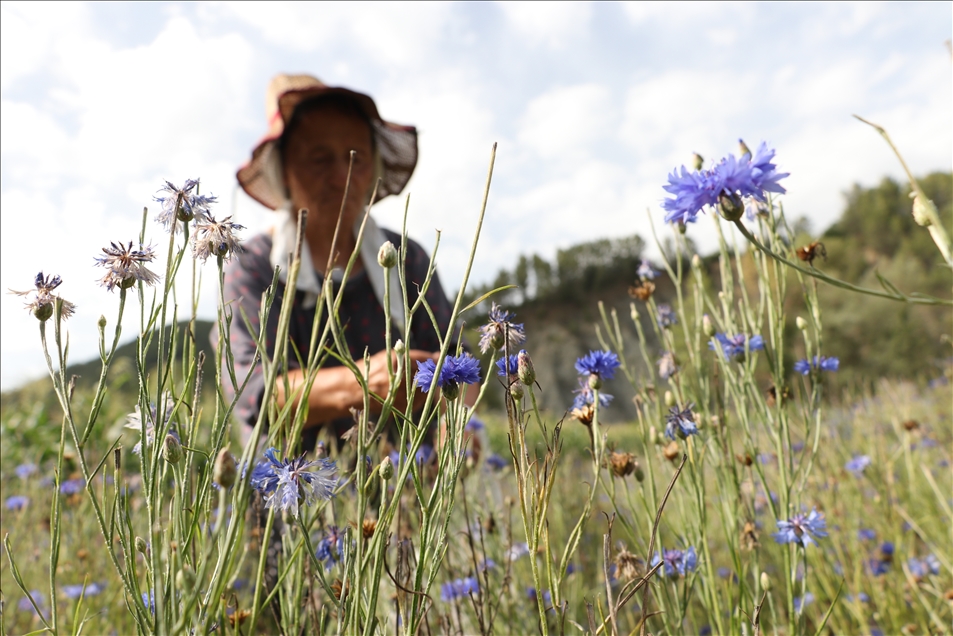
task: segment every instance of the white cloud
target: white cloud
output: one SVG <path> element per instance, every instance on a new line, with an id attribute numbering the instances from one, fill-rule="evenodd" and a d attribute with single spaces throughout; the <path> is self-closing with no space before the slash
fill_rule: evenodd
<path id="1" fill-rule="evenodd" d="M 541 156 L 574 163 L 591 152 L 616 129 L 618 116 L 617 107 L 608 88 L 596 83 L 554 88 L 535 98 L 529 103 L 521 119 L 520 141 Z"/>
<path id="2" fill-rule="evenodd" d="M 575 40 L 586 34 L 592 14 L 591 4 L 584 2 L 537 2 L 502 2 L 495 5 L 502 10 L 510 26 L 517 32 L 518 36 L 524 38 L 533 46 L 543 45 L 551 49 L 564 49 Z"/>

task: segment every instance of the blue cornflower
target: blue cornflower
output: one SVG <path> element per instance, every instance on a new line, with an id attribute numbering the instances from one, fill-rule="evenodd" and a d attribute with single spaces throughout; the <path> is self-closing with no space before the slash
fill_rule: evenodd
<path id="1" fill-rule="evenodd" d="M 642 259 L 640 266 L 638 268 L 636 273 L 639 278 L 643 280 L 653 280 L 661 273 L 653 267 L 650 261 L 646 259 Z"/>
<path id="2" fill-rule="evenodd" d="M 133 249 L 131 240 L 128 245 L 112 242 L 110 246 L 103 248 L 104 256 L 95 257 L 96 264 L 107 269 L 105 276 L 101 279 L 100 284 L 110 291 L 117 287 L 124 289 L 130 288 L 138 281 L 152 286 L 161 278 L 143 265 L 155 259 L 154 247 L 139 245 L 138 249 Z"/>
<path id="3" fill-rule="evenodd" d="M 665 328 L 676 325 L 678 321 L 676 314 L 669 304 L 662 303 L 657 306 L 658 316 L 657 314 L 657 320 L 660 328 Z"/>
<path id="4" fill-rule="evenodd" d="M 857 476 L 859 476 L 864 473 L 865 468 L 871 464 L 871 458 L 866 455 L 854 455 L 852 459 L 845 464 L 845 469 Z"/>
<path id="5" fill-rule="evenodd" d="M 589 376 L 591 385 L 593 375 L 599 380 L 607 380 L 613 378 L 616 369 L 620 367 L 620 362 L 616 354 L 608 351 L 595 350 L 578 359 L 575 364 L 575 368 L 580 375 Z"/>
<path id="6" fill-rule="evenodd" d="M 693 403 L 689 403 L 684 409 L 679 409 L 678 405 L 671 407 L 669 414 L 666 417 L 666 424 L 665 435 L 674 441 L 677 438 L 685 439 L 689 436 L 698 434 L 698 428 L 692 411 Z"/>
<path id="7" fill-rule="evenodd" d="M 57 299 L 61 301 L 61 317 L 65 319 L 71 317 L 75 311 L 76 305 L 56 295 L 52 292 L 63 283 L 59 275 L 44 275 L 42 271 L 35 276 L 34 283 L 34 289 L 24 291 L 8 290 L 13 294 L 23 297 L 27 297 L 33 293 L 33 297 L 26 302 L 25 307 L 36 318 L 41 321 L 45 321 L 52 317 L 55 305 Z"/>
<path id="8" fill-rule="evenodd" d="M 844 599 L 848 602 L 853 602 L 855 599 L 861 603 L 869 603 L 870 599 L 869 595 L 863 592 L 861 592 L 855 596 L 851 594 L 847 594 Z"/>
<path id="9" fill-rule="evenodd" d="M 668 177 L 669 183 L 662 188 L 676 197 L 664 199 L 662 206 L 667 212 L 664 221 L 683 224 L 695 221 L 697 214 L 707 206 L 714 207 L 721 203 L 723 207 L 733 208 L 733 214 L 727 216 L 740 218 L 742 201 L 753 198 L 764 203 L 767 192 L 784 193 L 786 189 L 778 183 L 790 173 L 779 173 L 772 161 L 775 151 L 762 142 L 754 156 L 747 152 L 738 160 L 733 154 L 725 157 L 712 169 L 689 172 L 683 165 L 680 170 L 674 170 Z"/>
<path id="10" fill-rule="evenodd" d="M 784 544 L 789 543 L 796 543 L 805 547 L 816 542 L 811 535 L 820 538 L 827 537 L 826 522 L 823 515 L 813 508 L 809 514 L 798 513 L 788 520 L 777 520 L 779 530 L 772 535 L 778 543 Z"/>
<path id="11" fill-rule="evenodd" d="M 154 441 L 157 422 L 159 421 L 158 409 L 155 403 L 150 403 L 150 411 L 147 418 L 146 425 L 146 444 L 151 446 Z M 181 440 L 175 429 L 175 423 L 169 424 L 169 420 L 172 414 L 175 402 L 170 393 L 166 392 L 164 396 L 165 403 L 163 428 L 167 425 L 169 426 L 168 433 L 181 443 Z M 142 413 L 139 405 L 137 404 L 133 413 L 127 414 L 127 422 L 124 427 L 141 432 Z M 134 445 L 132 452 L 135 454 L 141 454 L 142 444 L 141 440 Z"/>
<path id="12" fill-rule="evenodd" d="M 155 597 L 154 590 L 150 590 L 147 592 L 142 592 L 141 596 L 143 603 L 148 610 L 154 615 L 155 613 Z"/>
<path id="13" fill-rule="evenodd" d="M 459 394 L 459 384 L 472 384 L 480 382 L 480 362 L 467 353 L 463 353 L 458 356 L 450 356 L 446 357 L 435 385 L 442 389 L 444 397 L 448 399 L 455 399 Z M 425 392 L 429 391 L 434 381 L 434 374 L 436 370 L 436 363 L 432 360 L 418 362 L 418 370 L 415 376 L 415 384 Z"/>
<path id="14" fill-rule="evenodd" d="M 504 310 L 494 302 L 488 316 L 488 323 L 480 327 L 481 337 L 479 344 L 481 352 L 485 353 L 491 349 L 499 350 L 503 349 L 505 344 L 508 350 L 515 351 L 526 339 L 523 323 L 513 323 L 514 314 Z"/>
<path id="15" fill-rule="evenodd" d="M 30 597 L 24 596 L 17 602 L 17 610 L 25 612 L 36 612 L 33 605 L 30 601 Z M 38 590 L 35 589 L 30 591 L 30 595 L 41 611 L 45 610 L 46 600 L 44 595 Z"/>
<path id="16" fill-rule="evenodd" d="M 505 552 L 505 557 L 508 561 L 512 562 L 517 560 L 524 556 L 529 554 L 529 548 L 527 543 L 523 542 L 514 544 Z"/>
<path id="17" fill-rule="evenodd" d="M 15 495 L 7 498 L 5 502 L 5 506 L 8 510 L 17 511 L 21 510 L 29 504 L 29 498 L 21 495 Z"/>
<path id="18" fill-rule="evenodd" d="M 264 495 L 266 507 L 289 511 L 293 516 L 297 516 L 299 503 L 303 500 L 308 506 L 320 499 L 329 500 L 337 483 L 335 462 L 327 458 L 310 461 L 306 460 L 304 454 L 297 458 L 289 460 L 279 460 L 276 448 L 269 448 L 264 452 L 265 460 L 261 462 L 253 469 L 250 484 Z M 318 469 L 314 471 L 305 470 L 315 465 Z"/>
<path id="19" fill-rule="evenodd" d="M 930 554 L 922 559 L 914 557 L 909 559 L 907 565 L 912 575 L 917 578 L 925 578 L 928 574 L 939 575 L 941 565 L 936 555 Z"/>
<path id="20" fill-rule="evenodd" d="M 726 359 L 733 359 L 739 361 L 744 360 L 747 346 L 747 350 L 752 352 L 764 349 L 764 344 L 762 336 L 758 335 L 753 335 L 749 337 L 744 334 L 738 334 L 731 336 L 723 333 L 715 334 L 715 338 L 721 345 L 722 350 Z M 715 340 L 709 341 L 709 348 L 713 351 L 717 351 L 717 346 Z"/>
<path id="21" fill-rule="evenodd" d="M 537 591 L 535 587 L 527 587 L 526 592 L 527 598 L 532 602 L 538 602 Z M 552 601 L 551 592 L 545 589 L 542 593 L 544 603 L 548 608 L 552 608 Z"/>
<path id="22" fill-rule="evenodd" d="M 85 486 L 85 480 L 82 478 L 75 478 L 77 479 L 72 479 L 62 482 L 60 486 L 60 491 L 62 494 L 71 495 L 80 493 Z"/>
<path id="23" fill-rule="evenodd" d="M 415 463 L 419 466 L 427 464 L 432 460 L 435 455 L 434 449 L 431 445 L 424 443 L 419 448 L 414 457 Z M 400 467 L 406 456 L 405 452 L 398 453 L 395 449 L 389 453 L 389 457 L 394 466 L 395 471 L 399 471 Z M 410 474 L 407 478 L 410 479 Z"/>
<path id="24" fill-rule="evenodd" d="M 575 397 L 573 403 L 573 408 L 576 409 L 586 406 L 592 406 L 594 403 L 594 397 L 595 393 L 588 384 L 585 379 L 579 378 L 579 389 L 574 391 Z M 599 391 L 599 403 L 601 407 L 606 407 L 612 402 L 614 395 Z"/>
<path id="25" fill-rule="evenodd" d="M 800 360 L 794 364 L 794 370 L 806 376 L 813 370 L 828 371 L 837 371 L 839 366 L 839 359 L 835 357 L 818 356 L 814 356 L 813 362 L 810 362 L 806 359 Z"/>
<path id="26" fill-rule="evenodd" d="M 502 470 L 509 465 L 509 462 L 498 454 L 493 453 L 489 455 L 486 459 L 486 463 L 492 470 L 497 472 Z"/>
<path id="27" fill-rule="evenodd" d="M 664 563 L 663 567 L 665 575 L 670 577 L 681 576 L 685 576 L 689 573 L 695 571 L 697 564 L 697 555 L 694 546 L 690 546 L 687 550 L 672 549 L 668 550 L 663 549 L 661 555 L 656 553 L 650 563 L 652 568 L 660 562 Z"/>
<path id="28" fill-rule="evenodd" d="M 895 548 L 892 542 L 884 542 L 880 547 L 880 558 L 871 559 L 867 562 L 871 571 L 875 576 L 880 576 L 889 572 L 893 559 Z"/>
<path id="29" fill-rule="evenodd" d="M 864 540 L 871 540 L 871 541 L 876 539 L 876 534 L 874 530 L 867 528 L 863 528 L 858 530 L 858 539 L 863 541 Z"/>
<path id="30" fill-rule="evenodd" d="M 464 430 L 468 432 L 475 432 L 481 430 L 485 428 L 484 422 L 475 416 L 471 416 L 466 425 L 465 426 Z"/>
<path id="31" fill-rule="evenodd" d="M 343 555 L 344 549 L 344 534 L 336 525 L 330 525 L 327 529 L 326 533 L 317 544 L 316 551 L 316 555 L 317 559 L 324 562 L 326 569 L 330 569 L 340 560 Z"/>
<path id="32" fill-rule="evenodd" d="M 242 225 L 231 222 L 231 216 L 227 217 L 221 221 L 216 221 L 212 215 L 208 214 L 201 222 L 197 220 L 191 240 L 193 258 L 205 262 L 209 256 L 217 256 L 224 262 L 229 261 L 232 254 L 242 251 L 236 232 L 246 228 Z"/>
<path id="33" fill-rule="evenodd" d="M 507 357 L 502 357 L 496 361 L 497 375 L 502 377 L 511 376 L 515 377 L 518 372 L 518 354 L 514 354 Z"/>
<path id="34" fill-rule="evenodd" d="M 84 585 L 80 584 L 74 585 L 66 585 L 62 587 L 62 591 L 65 596 L 71 599 L 78 599 L 80 596 L 89 597 L 95 596 L 103 592 L 105 588 L 105 584 L 101 584 L 94 582 L 85 585 L 85 594 L 84 591 Z"/>
<path id="35" fill-rule="evenodd" d="M 36 465 L 32 463 L 24 463 L 17 466 L 14 470 L 17 477 L 21 479 L 26 479 L 35 473 L 39 469 Z"/>
<path id="36" fill-rule="evenodd" d="M 475 595 L 479 594 L 479 583 L 476 577 L 468 577 L 464 578 L 459 578 L 453 581 L 445 583 L 441 586 L 441 600 L 448 602 L 461 598 L 465 598 L 472 594 Z"/>
<path id="37" fill-rule="evenodd" d="M 193 190 L 200 184 L 198 179 L 187 179 L 182 187 L 178 188 L 167 180 L 164 185 L 159 191 L 169 195 L 153 197 L 161 206 L 161 212 L 156 216 L 155 220 L 163 225 L 169 232 L 176 217 L 183 222 L 193 221 L 200 222 L 208 217 L 210 206 L 218 201 L 215 196 L 192 194 Z M 181 232 L 181 226 L 176 224 L 176 230 Z"/>
<path id="38" fill-rule="evenodd" d="M 488 571 L 496 568 L 496 563 L 491 559 L 484 559 L 478 566 L 477 570 L 480 572 Z"/>
<path id="39" fill-rule="evenodd" d="M 796 613 L 800 613 L 804 607 L 813 603 L 815 599 L 814 595 L 810 592 L 806 592 L 803 597 L 795 597 L 793 600 L 794 609 Z"/>

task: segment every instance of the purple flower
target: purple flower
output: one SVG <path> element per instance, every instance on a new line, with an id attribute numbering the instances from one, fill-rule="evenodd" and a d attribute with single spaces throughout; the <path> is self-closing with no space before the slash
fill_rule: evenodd
<path id="1" fill-rule="evenodd" d="M 48 320 L 53 314 L 56 299 L 60 299 L 62 303 L 61 316 L 65 319 L 73 315 L 76 305 L 52 293 L 62 282 L 61 276 L 55 275 L 45 276 L 41 270 L 34 279 L 34 289 L 24 291 L 8 290 L 13 294 L 24 297 L 33 294 L 33 298 L 27 301 L 25 307 L 31 313 L 40 321 Z"/>
<path id="2" fill-rule="evenodd" d="M 620 365 L 618 356 L 612 352 L 596 350 L 589 353 L 576 361 L 575 368 L 580 375 L 594 375 L 602 379 L 612 379 L 616 370 Z"/>
<path id="3" fill-rule="evenodd" d="M 60 486 L 60 491 L 62 494 L 71 495 L 80 493 L 86 485 L 84 478 L 76 478 L 78 479 L 73 479 L 62 482 Z"/>
<path id="4" fill-rule="evenodd" d="M 156 257 L 153 248 L 139 245 L 138 249 L 133 249 L 131 240 L 127 245 L 113 243 L 108 247 L 103 248 L 104 256 L 95 257 L 96 265 L 106 268 L 107 272 L 99 283 L 111 292 L 116 286 L 126 290 L 131 287 L 138 281 L 150 285 L 155 284 L 160 278 L 157 274 L 146 268 L 144 263 L 151 262 Z"/>
<path id="5" fill-rule="evenodd" d="M 574 392 L 575 396 L 572 409 L 581 409 L 584 407 L 593 405 L 595 392 L 584 378 L 579 378 L 579 388 Z M 599 403 L 601 407 L 607 407 L 613 399 L 613 395 L 599 391 Z"/>
<path id="6" fill-rule="evenodd" d="M 464 578 L 459 578 L 451 582 L 445 583 L 441 586 L 441 600 L 445 602 L 450 602 L 457 599 L 479 594 L 479 583 L 476 577 L 468 577 Z"/>
<path id="7" fill-rule="evenodd" d="M 639 278 L 643 280 L 653 280 L 661 273 L 653 267 L 650 261 L 646 259 L 642 259 L 640 266 L 638 268 L 636 273 Z"/>
<path id="8" fill-rule="evenodd" d="M 661 555 L 657 553 L 654 555 L 650 565 L 654 568 L 660 561 L 664 563 L 664 575 L 671 577 L 680 576 L 684 577 L 689 573 L 695 571 L 697 564 L 697 555 L 694 546 L 690 546 L 687 550 L 672 549 L 668 550 L 663 549 Z"/>
<path id="9" fill-rule="evenodd" d="M 664 221 L 683 224 L 696 221 L 696 215 L 707 206 L 714 207 L 724 200 L 731 201 L 734 207 L 740 206 L 743 198 L 765 202 L 767 192 L 784 193 L 786 189 L 778 183 L 789 173 L 779 173 L 772 161 L 775 151 L 762 142 L 754 156 L 746 152 L 739 160 L 733 155 L 726 156 L 712 169 L 689 172 L 684 166 L 668 175 L 668 184 L 662 188 L 675 197 L 664 199 L 662 206 L 667 212 Z"/>
<path id="10" fill-rule="evenodd" d="M 310 506 L 319 499 L 330 499 L 337 483 L 335 462 L 327 458 L 307 461 L 304 454 L 297 458 L 289 460 L 278 459 L 276 448 L 270 448 L 264 452 L 265 459 L 252 470 L 251 485 L 264 495 L 266 507 L 289 511 L 295 517 L 298 513 L 298 507 L 301 500 Z M 314 465 L 318 469 L 314 471 L 306 470 Z"/>
<path id="11" fill-rule="evenodd" d="M 685 439 L 689 436 L 698 434 L 698 430 L 692 410 L 694 404 L 690 403 L 683 409 L 679 409 L 677 405 L 672 407 L 669 413 L 666 417 L 666 424 L 665 435 L 674 441 L 677 438 Z"/>
<path id="12" fill-rule="evenodd" d="M 678 320 L 676 314 L 669 304 L 662 303 L 657 306 L 658 316 L 657 314 L 657 321 L 660 328 L 666 328 L 677 324 Z"/>
<path id="13" fill-rule="evenodd" d="M 498 454 L 493 453 L 489 455 L 486 459 L 486 463 L 493 471 L 497 472 L 502 470 L 509 465 L 509 462 Z"/>
<path id="14" fill-rule="evenodd" d="M 869 540 L 871 541 L 876 539 L 876 534 L 874 530 L 867 528 L 863 528 L 858 531 L 858 539 L 863 541 L 865 540 Z"/>
<path id="15" fill-rule="evenodd" d="M 196 260 L 200 260 L 204 263 L 210 256 L 214 255 L 226 262 L 230 260 L 232 254 L 242 251 L 236 232 L 246 228 L 241 225 L 230 221 L 231 215 L 219 222 L 210 213 L 200 222 L 196 216 L 196 225 L 191 241 L 193 256 Z"/>
<path id="16" fill-rule="evenodd" d="M 861 591 L 856 597 L 851 594 L 847 594 L 844 599 L 848 602 L 853 602 L 855 598 L 861 603 L 869 603 L 870 599 L 869 595 Z"/>
<path id="17" fill-rule="evenodd" d="M 827 537 L 826 522 L 823 515 L 813 508 L 809 514 L 797 513 L 790 520 L 777 520 L 778 531 L 772 535 L 779 544 L 796 543 L 804 547 L 816 542 L 811 535 L 820 538 Z"/>
<path id="18" fill-rule="evenodd" d="M 5 506 L 8 510 L 15 511 L 23 510 L 29 503 L 29 498 L 21 495 L 15 495 L 7 498 L 5 502 Z"/>
<path id="19" fill-rule="evenodd" d="M 182 188 L 178 188 L 168 181 L 159 191 L 169 195 L 163 197 L 157 196 L 153 198 L 161 204 L 161 212 L 156 216 L 155 220 L 163 225 L 169 232 L 177 216 L 180 221 L 187 222 L 193 220 L 197 223 L 208 218 L 210 206 L 218 201 L 215 196 L 192 194 L 193 190 L 199 185 L 199 180 L 187 179 Z M 181 231 L 181 225 L 176 225 L 176 230 Z"/>
<path id="20" fill-rule="evenodd" d="M 717 351 L 716 339 L 720 344 L 723 352 L 726 359 L 740 361 L 745 360 L 746 350 L 751 352 L 764 349 L 764 344 L 762 336 L 758 335 L 753 335 L 749 337 L 744 334 L 737 334 L 729 337 L 727 334 L 720 333 L 715 335 L 715 339 L 709 342 L 709 348 L 713 351 Z"/>
<path id="21" fill-rule="evenodd" d="M 854 455 L 852 459 L 845 464 L 845 469 L 857 476 L 862 475 L 866 467 L 871 464 L 871 460 L 869 456 L 865 455 Z"/>
<path id="22" fill-rule="evenodd" d="M 810 592 L 806 592 L 803 597 L 795 597 L 793 600 L 794 608 L 796 613 L 800 613 L 804 607 L 813 603 L 815 599 L 814 595 Z"/>
<path id="23" fill-rule="evenodd" d="M 325 534 L 318 543 L 316 550 L 316 558 L 320 561 L 324 561 L 326 569 L 330 569 L 340 560 L 343 555 L 344 549 L 344 533 L 335 525 L 329 525 Z"/>
<path id="24" fill-rule="evenodd" d="M 167 392 L 164 395 L 164 408 L 162 428 L 168 427 L 168 433 L 181 443 L 181 440 L 176 432 L 174 423 L 169 423 L 175 403 L 171 394 Z M 155 433 L 159 417 L 158 409 L 155 403 L 150 403 L 150 409 L 146 421 L 146 445 L 151 446 L 155 439 Z M 127 422 L 124 427 L 141 433 L 142 427 L 142 413 L 139 405 L 137 404 L 133 413 L 127 414 Z M 142 446 L 142 440 L 134 445 L 132 450 L 133 454 L 141 454 Z"/>
<path id="25" fill-rule="evenodd" d="M 36 473 L 38 468 L 35 464 L 31 463 L 24 463 L 17 466 L 14 470 L 17 477 L 21 479 L 26 479 Z"/>
<path id="26" fill-rule="evenodd" d="M 806 359 L 800 360 L 794 364 L 794 370 L 799 373 L 806 376 L 813 370 L 828 371 L 837 371 L 839 366 L 839 359 L 835 357 L 818 356 L 814 356 L 812 363 Z"/>
<path id="27" fill-rule="evenodd" d="M 535 603 L 538 602 L 537 591 L 535 587 L 526 587 L 526 593 L 528 600 Z M 542 593 L 544 603 L 548 608 L 552 608 L 552 603 L 551 592 L 545 589 Z"/>
<path id="28" fill-rule="evenodd" d="M 518 370 L 518 354 L 514 354 L 507 357 L 502 357 L 496 361 L 497 373 L 498 376 L 505 377 L 509 376 L 516 377 Z"/>
<path id="29" fill-rule="evenodd" d="M 73 599 L 77 599 L 83 596 L 87 598 L 98 595 L 103 592 L 105 588 L 105 584 L 101 584 L 93 582 L 85 585 L 85 594 L 84 592 L 84 584 L 70 585 L 66 585 L 62 587 L 63 594 L 68 598 Z"/>
<path id="30" fill-rule="evenodd" d="M 435 455 L 433 446 L 423 443 L 415 454 L 415 461 L 418 466 L 428 464 Z M 399 471 L 401 465 L 406 456 L 406 453 L 399 453 L 395 450 L 390 453 L 389 456 L 395 468 L 395 471 Z M 410 479 L 410 474 L 407 478 Z"/>
<path id="31" fill-rule="evenodd" d="M 459 393 L 459 384 L 472 384 L 480 382 L 480 370 L 479 361 L 474 358 L 467 353 L 463 353 L 458 356 L 446 356 L 436 383 L 443 391 L 444 396 L 450 399 L 456 398 Z M 436 363 L 432 360 L 418 362 L 418 370 L 415 376 L 415 384 L 425 392 L 429 391 L 434 381 L 434 374 L 436 370 Z"/>
<path id="32" fill-rule="evenodd" d="M 508 350 L 512 351 L 519 347 L 526 339 L 523 323 L 516 324 L 511 321 L 516 316 L 501 308 L 494 302 L 488 316 L 488 323 L 480 327 L 481 337 L 479 344 L 481 352 L 485 353 L 491 349 L 499 350 L 504 349 L 504 344 Z"/>
<path id="33" fill-rule="evenodd" d="M 923 558 L 918 558 L 914 557 L 909 559 L 907 564 L 910 571 L 913 576 L 919 578 L 925 578 L 928 574 L 939 575 L 941 566 L 937 556 L 930 554 Z"/>
<path id="34" fill-rule="evenodd" d="M 466 425 L 465 426 L 464 430 L 468 432 L 474 432 L 485 429 L 485 425 L 484 422 L 475 416 L 471 416 Z"/>
<path id="35" fill-rule="evenodd" d="M 30 597 L 24 596 L 17 602 L 17 609 L 20 611 L 37 613 L 33 605 L 30 601 Z M 45 611 L 46 600 L 44 595 L 38 590 L 34 589 L 29 592 L 38 607 L 41 611 Z"/>

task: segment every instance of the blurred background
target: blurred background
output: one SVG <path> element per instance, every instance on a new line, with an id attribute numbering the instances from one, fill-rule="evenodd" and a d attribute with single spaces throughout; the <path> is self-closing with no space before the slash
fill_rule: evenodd
<path id="1" fill-rule="evenodd" d="M 233 214 L 249 236 L 267 228 L 271 214 L 239 191 L 233 176 L 265 129 L 264 92 L 270 78 L 278 72 L 304 72 L 372 95 L 385 119 L 419 127 L 421 159 L 410 185 L 410 235 L 429 249 L 442 230 L 438 270 L 449 293 L 458 289 L 477 216 L 491 144 L 500 142 L 494 180 L 472 282 L 482 286 L 517 273 L 521 256 L 553 264 L 580 244 L 616 246 L 622 260 L 602 263 L 611 269 L 633 255 L 657 257 L 646 214 L 660 227 L 666 174 L 698 152 L 710 163 L 736 149 L 739 136 L 753 147 L 763 139 L 776 149 L 778 166 L 789 173 L 784 210 L 806 236 L 820 236 L 838 222 L 827 242 L 871 239 L 862 245 L 844 244 L 831 265 L 857 281 L 878 263 L 927 292 L 935 282 L 908 271 L 919 242 L 900 244 L 909 210 L 899 164 L 879 135 L 850 117 L 854 112 L 887 127 L 917 176 L 940 171 L 934 188 L 941 210 L 948 209 L 953 146 L 953 87 L 949 43 L 953 9 L 949 3 L 837 4 L 590 4 L 586 3 L 412 4 L 198 3 L 108 4 L 4 3 L 0 7 L 0 156 L 0 287 L 27 290 L 38 271 L 64 276 L 61 294 L 79 306 L 69 324 L 72 361 L 96 357 L 98 316 L 114 320 L 119 297 L 98 287 L 93 258 L 107 242 L 137 238 L 144 206 L 157 210 L 152 198 L 164 180 L 202 179 L 202 193 L 218 195 L 217 217 Z M 46 372 L 36 327 L 18 296 L 2 295 L 2 388 L 6 391 Z M 868 347 L 889 362 L 935 342 L 893 344 L 885 350 L 867 333 Z M 399 229 L 404 199 L 393 197 L 374 208 L 380 224 Z M 200 315 L 211 320 L 215 312 L 214 264 L 207 265 Z M 711 227 L 704 218 L 688 234 L 702 255 L 716 248 Z M 884 328 L 923 331 L 920 314 L 899 308 L 901 322 Z M 881 312 L 881 305 L 834 307 L 845 316 Z M 147 236 L 164 252 L 164 234 L 150 221 Z M 138 312 L 130 312 L 126 339 L 137 333 Z M 863 337 L 864 325 L 852 322 L 842 330 Z M 929 324 L 948 332 L 946 323 L 934 311 Z M 638 233 L 646 242 L 626 253 Z M 915 266 L 925 273 L 933 267 L 929 259 Z M 571 307 L 590 298 L 562 299 Z M 525 307 L 528 315 L 553 313 Z M 531 300 L 517 293 L 512 304 Z"/>

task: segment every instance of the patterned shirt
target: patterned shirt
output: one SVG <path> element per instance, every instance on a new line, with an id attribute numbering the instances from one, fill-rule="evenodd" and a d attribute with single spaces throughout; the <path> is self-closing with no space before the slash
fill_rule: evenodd
<path id="1" fill-rule="evenodd" d="M 274 272 L 270 259 L 273 238 L 266 234 L 259 234 L 243 244 L 244 251 L 236 255 L 225 268 L 224 297 L 234 316 L 231 324 L 230 343 L 234 358 L 236 379 L 240 386 L 250 372 L 251 376 L 234 409 L 235 417 L 250 430 L 256 423 L 262 404 L 265 380 L 261 362 L 255 363 L 256 343 L 243 318 L 239 306 L 243 309 L 255 333 L 260 332 L 259 311 L 263 294 L 272 281 Z M 364 270 L 348 278 L 338 316 L 351 358 L 362 361 L 365 349 L 372 355 L 385 349 L 385 313 Z M 286 356 L 289 369 L 300 369 L 295 348 L 305 360 L 308 354 L 316 308 L 304 308 L 303 303 L 305 292 L 298 290 L 296 294 L 289 327 L 290 346 Z M 406 261 L 409 301 L 412 306 L 417 298 L 417 291 L 425 280 L 429 265 L 429 256 L 416 242 L 409 240 Z M 412 319 L 408 349 L 440 350 L 439 339 L 426 311 L 417 311 Z M 426 295 L 426 300 L 433 312 L 442 333 L 446 333 L 452 309 L 435 272 Z M 268 356 L 273 357 L 278 324 L 285 287 L 284 282 L 278 281 L 273 305 L 268 316 L 264 337 Z M 305 450 L 313 448 L 320 426 L 305 428 L 303 443 Z M 331 422 L 338 436 L 353 426 L 353 418 L 345 417 Z M 399 248 L 401 235 L 384 229 L 385 237 Z M 229 380 L 223 385 L 227 398 L 233 399 L 236 391 Z M 338 361 L 328 356 L 323 367 L 340 366 Z M 317 333 L 322 333 L 326 320 L 325 309 Z M 340 289 L 339 284 L 334 284 L 334 294 Z M 317 272 L 319 283 L 323 278 Z"/>

